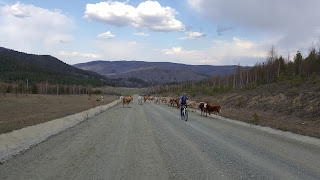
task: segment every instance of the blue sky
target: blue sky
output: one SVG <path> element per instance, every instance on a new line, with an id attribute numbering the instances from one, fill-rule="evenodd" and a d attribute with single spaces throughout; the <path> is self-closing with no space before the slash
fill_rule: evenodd
<path id="1" fill-rule="evenodd" d="M 70 0 L 24 0 L 18 1 L 0 0 L 0 46 L 30 53 L 52 55 L 69 64 L 81 63 L 96 60 L 124 60 L 165 61 L 189 64 L 232 65 L 238 64 L 245 65 L 253 65 L 258 61 L 265 59 L 267 52 L 273 44 L 280 55 L 293 57 L 294 53 L 299 50 L 306 54 L 311 46 L 319 46 L 320 30 L 320 11 L 316 8 L 320 7 L 320 0 L 283 0 L 279 1 L 251 0 L 161 0 L 157 1 L 135 0 L 120 1 Z"/>

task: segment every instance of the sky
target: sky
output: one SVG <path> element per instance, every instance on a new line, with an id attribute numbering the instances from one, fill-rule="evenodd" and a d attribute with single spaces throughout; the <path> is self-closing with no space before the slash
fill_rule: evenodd
<path id="1" fill-rule="evenodd" d="M 117 61 L 122 60 L 131 60 L 157 62 L 171 62 L 198 65 L 238 65 L 251 66 L 266 59 L 267 53 L 273 45 L 279 55 L 288 56 L 292 59 L 297 51 L 301 51 L 303 55 L 307 55 L 309 49 L 314 46 L 319 48 L 320 36 L 320 0 L 314 0 L 216 0 L 160 0 L 156 1 L 138 0 L 109 1 L 83 0 L 0 0 L 0 46 L 28 53 L 54 56 L 68 64 L 82 63 L 97 60 Z"/>

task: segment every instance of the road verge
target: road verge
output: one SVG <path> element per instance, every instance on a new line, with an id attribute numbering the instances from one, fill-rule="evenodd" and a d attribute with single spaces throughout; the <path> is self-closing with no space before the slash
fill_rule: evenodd
<path id="1" fill-rule="evenodd" d="M 230 119 L 222 116 L 214 115 L 216 114 L 214 114 L 208 115 L 209 118 L 222 120 L 225 121 L 243 126 L 254 128 L 262 131 L 277 135 L 284 137 L 288 139 L 295 140 L 304 143 L 317 146 L 320 147 L 320 139 L 313 137 L 302 135 L 294 133 L 288 131 L 284 131 L 276 129 L 269 127 L 262 126 L 248 123 L 236 120 Z M 200 114 L 199 110 L 197 113 Z"/>
<path id="2" fill-rule="evenodd" d="M 121 100 L 116 100 L 106 105 L 98 106 L 85 111 L 68 116 L 32 126 L 26 127 L 19 130 L 15 130 L 11 132 L 2 134 L 0 136 L 0 162 L 4 161 L 7 159 L 44 141 L 51 136 L 59 133 L 82 122 L 99 114 L 119 104 Z"/>

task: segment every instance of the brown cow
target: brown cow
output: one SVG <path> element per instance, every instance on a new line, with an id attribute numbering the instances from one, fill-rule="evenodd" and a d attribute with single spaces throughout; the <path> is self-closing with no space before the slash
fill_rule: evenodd
<path id="1" fill-rule="evenodd" d="M 128 104 L 127 105 L 130 109 L 129 105 L 130 103 L 133 99 L 133 97 L 131 96 L 127 97 L 123 97 L 122 99 L 123 107 L 124 109 L 124 104 Z"/>
<path id="2" fill-rule="evenodd" d="M 176 101 L 176 99 L 174 98 L 170 98 L 168 106 L 170 103 L 170 106 L 173 106 L 173 108 Z"/>
<path id="3" fill-rule="evenodd" d="M 144 104 L 148 99 L 148 97 L 144 97 Z"/>
<path id="4" fill-rule="evenodd" d="M 201 111 L 201 115 L 202 117 L 202 113 L 206 112 L 207 110 L 206 111 L 207 105 L 211 104 L 208 102 L 202 102 L 200 103 L 199 104 L 199 108 Z"/>
<path id="5" fill-rule="evenodd" d="M 178 110 L 179 108 L 179 103 L 180 99 L 175 99 L 175 103 L 176 103 Z"/>
<path id="6" fill-rule="evenodd" d="M 220 112 L 221 114 L 221 106 L 217 105 L 219 106 L 211 105 L 208 104 L 206 108 L 206 112 L 207 110 L 206 115 L 207 118 L 207 112 L 208 112 L 210 116 L 211 112 L 215 112 L 218 116 Z"/>

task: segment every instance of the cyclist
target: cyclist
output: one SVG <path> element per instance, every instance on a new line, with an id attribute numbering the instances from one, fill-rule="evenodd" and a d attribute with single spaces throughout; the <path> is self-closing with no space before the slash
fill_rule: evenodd
<path id="1" fill-rule="evenodd" d="M 181 112 L 180 114 L 182 118 L 182 114 L 183 106 L 189 104 L 189 100 L 186 93 L 183 93 L 179 101 L 179 105 L 182 105 L 180 106 Z"/>

